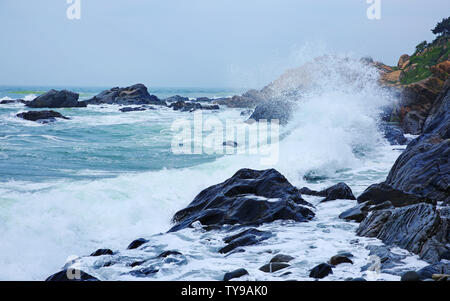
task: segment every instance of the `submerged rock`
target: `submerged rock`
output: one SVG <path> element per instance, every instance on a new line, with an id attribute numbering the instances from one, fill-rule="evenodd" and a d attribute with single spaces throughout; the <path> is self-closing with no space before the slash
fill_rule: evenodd
<path id="1" fill-rule="evenodd" d="M 116 87 L 109 90 L 104 91 L 90 99 L 85 102 L 92 105 L 107 104 L 134 105 L 146 105 L 144 104 L 159 105 L 166 106 L 167 105 L 164 101 L 160 100 L 157 96 L 149 94 L 146 86 L 142 84 L 136 84 L 130 87 L 122 88 Z"/>
<path id="2" fill-rule="evenodd" d="M 138 238 L 140 239 L 137 239 L 130 243 L 130 245 L 126 248 L 129 249 L 136 249 L 140 247 L 142 245 L 148 242 L 149 242 L 149 241 L 143 238 Z"/>
<path id="3" fill-rule="evenodd" d="M 32 101 L 26 103 L 26 106 L 33 108 L 60 108 L 81 107 L 86 107 L 87 103 L 83 101 L 78 101 L 80 94 L 65 90 L 59 91 L 52 89 L 46 93 L 41 95 L 37 97 Z"/>
<path id="4" fill-rule="evenodd" d="M 226 273 L 223 278 L 223 281 L 230 281 L 230 280 L 235 278 L 239 278 L 241 277 L 249 274 L 248 271 L 242 268 L 231 272 Z"/>
<path id="5" fill-rule="evenodd" d="M 82 271 L 76 270 L 72 270 L 68 269 L 70 270 L 64 270 L 52 275 L 45 280 L 46 281 L 95 281 L 99 281 L 98 279 Z"/>
<path id="6" fill-rule="evenodd" d="M 64 116 L 58 112 L 50 110 L 47 110 L 43 111 L 30 111 L 22 113 L 17 114 L 16 116 L 23 119 L 31 121 L 38 121 L 44 123 L 51 122 L 56 120 L 56 118 L 64 119 L 68 119 L 70 118 Z"/>
<path id="7" fill-rule="evenodd" d="M 227 245 L 219 250 L 219 253 L 228 253 L 238 247 L 254 245 L 268 239 L 273 235 L 269 232 L 265 231 L 261 231 L 254 228 L 251 228 L 234 235 L 224 238 L 224 241 Z"/>
<path id="8" fill-rule="evenodd" d="M 362 222 L 357 230 L 357 235 L 378 238 L 388 245 L 395 245 L 408 250 L 418 255 L 424 260 L 433 263 L 440 260 L 441 255 L 449 250 L 450 224 L 450 208 L 437 209 L 431 205 L 423 203 L 400 208 L 375 211 L 365 219 Z"/>
<path id="9" fill-rule="evenodd" d="M 310 270 L 309 278 L 321 279 L 331 274 L 333 274 L 332 267 L 332 266 L 326 263 L 322 263 Z"/>
<path id="10" fill-rule="evenodd" d="M 113 255 L 113 251 L 109 249 L 99 249 L 97 250 L 90 255 L 90 256 L 97 257 L 95 256 L 109 255 Z"/>
<path id="11" fill-rule="evenodd" d="M 119 109 L 119 111 L 124 112 L 141 111 L 146 111 L 148 109 L 153 109 L 150 107 L 140 106 L 142 107 L 124 107 Z"/>
<path id="12" fill-rule="evenodd" d="M 195 102 L 176 101 L 176 102 L 170 104 L 169 107 L 176 111 L 188 112 L 192 112 L 198 110 L 218 110 L 221 108 L 217 105 L 203 105 L 199 103 Z"/>
<path id="13" fill-rule="evenodd" d="M 368 201 L 363 203 L 349 209 L 343 212 L 339 215 L 339 218 L 351 221 L 361 222 L 369 213 L 369 212 L 378 210 L 394 208 L 394 207 L 390 201 L 386 201 L 382 203 L 378 203 L 373 201 Z"/>
<path id="14" fill-rule="evenodd" d="M 177 231 L 190 226 L 197 221 L 204 225 L 213 225 L 220 226 L 226 224 L 233 225 L 238 224 L 243 226 L 258 225 L 279 220 L 291 220 L 299 222 L 304 222 L 314 218 L 314 213 L 308 208 L 313 206 L 304 200 L 303 200 L 298 190 L 288 182 L 286 178 L 274 169 L 262 170 L 241 169 L 229 179 L 222 183 L 210 187 L 199 193 L 188 207 L 176 213 L 173 218 L 175 224 L 169 232 Z"/>

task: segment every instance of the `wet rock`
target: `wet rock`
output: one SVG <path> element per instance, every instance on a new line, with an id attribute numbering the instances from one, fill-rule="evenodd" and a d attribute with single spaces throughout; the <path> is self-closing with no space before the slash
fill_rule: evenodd
<path id="1" fill-rule="evenodd" d="M 119 109 L 119 111 L 124 112 L 140 111 L 144 111 L 148 109 L 147 108 L 142 106 L 140 107 L 124 107 Z"/>
<path id="2" fill-rule="evenodd" d="M 145 268 L 134 271 L 131 271 L 130 274 L 136 277 L 147 277 L 155 274 L 159 272 L 159 269 L 157 269 L 153 267 L 147 267 L 149 268 Z"/>
<path id="3" fill-rule="evenodd" d="M 213 100 L 213 103 L 220 105 L 224 105 L 231 108 L 254 108 L 260 101 L 260 100 L 252 98 L 253 97 L 243 96 L 237 96 L 237 95 L 230 98 L 222 98 Z"/>
<path id="4" fill-rule="evenodd" d="M 130 243 L 130 245 L 126 248 L 129 249 L 136 249 L 138 248 L 149 241 L 143 238 L 138 238 L 140 239 L 137 239 Z"/>
<path id="5" fill-rule="evenodd" d="M 367 280 L 361 277 L 357 277 L 359 278 L 353 278 L 349 281 L 359 282 L 362 282 L 367 281 Z"/>
<path id="6" fill-rule="evenodd" d="M 60 108 L 81 107 L 85 107 L 87 106 L 86 102 L 82 101 L 78 101 L 80 94 L 65 90 L 59 91 L 52 89 L 46 93 L 39 96 L 34 99 L 34 100 L 27 103 L 26 106 L 33 108 Z"/>
<path id="7" fill-rule="evenodd" d="M 136 261 L 131 263 L 130 266 L 132 267 L 139 266 L 146 262 L 145 260 L 141 261 Z"/>
<path id="8" fill-rule="evenodd" d="M 113 251 L 109 249 L 99 249 L 97 250 L 90 255 L 91 256 L 95 256 L 93 257 L 97 256 L 108 255 L 113 255 Z"/>
<path id="9" fill-rule="evenodd" d="M 106 104 L 135 105 L 159 105 L 166 106 L 167 104 L 154 95 L 149 94 L 146 86 L 142 84 L 137 84 L 132 86 L 124 88 L 115 87 L 109 90 L 106 90 L 86 101 L 86 103 L 93 105 Z"/>
<path id="10" fill-rule="evenodd" d="M 322 263 L 310 270 L 309 278 L 321 279 L 331 274 L 333 274 L 332 267 L 332 266 L 326 263 Z"/>
<path id="11" fill-rule="evenodd" d="M 361 271 L 365 271 L 369 269 L 373 264 L 379 264 L 379 269 L 380 267 L 381 272 L 385 272 L 395 267 L 403 264 L 402 260 L 406 259 L 406 256 L 392 253 L 390 247 L 383 245 L 379 246 L 375 245 L 369 245 L 365 248 L 369 250 L 369 256 L 375 256 L 380 262 L 373 262 L 366 265 L 361 268 Z"/>
<path id="12" fill-rule="evenodd" d="M 260 270 L 267 273 L 273 273 L 282 269 L 289 267 L 290 265 L 286 263 L 278 262 L 272 262 L 274 263 L 269 263 L 261 267 L 260 267 L 259 271 Z"/>
<path id="13" fill-rule="evenodd" d="M 224 182 L 210 187 L 200 192 L 188 207 L 176 213 L 172 220 L 176 223 L 169 232 L 177 231 L 190 226 L 197 221 L 204 225 L 230 225 L 253 226 L 280 220 L 291 220 L 299 222 L 307 222 L 315 216 L 309 207 L 313 206 L 302 199 L 297 189 L 288 182 L 286 178 L 274 169 L 262 170 L 241 169 L 232 177 Z"/>
<path id="14" fill-rule="evenodd" d="M 343 263 L 348 263 L 353 264 L 353 261 L 346 256 L 341 254 L 339 254 L 330 258 L 329 264 L 333 266 L 336 266 Z"/>
<path id="15" fill-rule="evenodd" d="M 383 132 L 385 137 L 391 145 L 403 145 L 407 144 L 408 140 L 404 135 L 403 131 L 399 126 L 392 124 L 384 124 L 380 127 Z"/>
<path id="16" fill-rule="evenodd" d="M 277 254 L 277 255 L 273 257 L 270 261 L 272 263 L 277 262 L 286 263 L 291 261 L 295 258 L 294 257 L 287 255 L 281 254 Z"/>
<path id="17" fill-rule="evenodd" d="M 203 105 L 199 103 L 195 102 L 176 101 L 178 102 L 170 103 L 169 107 L 176 111 L 188 112 L 192 112 L 198 110 L 217 110 L 221 108 L 217 105 Z"/>
<path id="18" fill-rule="evenodd" d="M 450 232 L 450 207 L 445 207 L 441 209 L 437 209 L 432 205 L 423 203 L 400 208 L 375 211 L 365 219 L 362 222 L 357 230 L 357 235 L 371 237 L 376 237 L 389 245 L 395 245 L 417 254 L 424 260 L 431 263 L 438 262 L 442 254 L 448 251 Z"/>
<path id="19" fill-rule="evenodd" d="M 231 272 L 226 273 L 223 278 L 223 281 L 229 281 L 232 279 L 239 278 L 241 277 L 249 274 L 248 271 L 242 268 Z"/>
<path id="20" fill-rule="evenodd" d="M 22 99 L 5 99 L 0 101 L 0 104 L 7 104 L 20 103 L 25 104 L 28 102 Z"/>
<path id="21" fill-rule="evenodd" d="M 369 212 L 378 210 L 394 208 L 394 207 L 390 201 L 386 201 L 382 203 L 377 204 L 377 203 L 373 204 L 372 200 L 367 202 L 363 203 L 349 209 L 343 212 L 339 215 L 339 218 L 344 219 L 349 221 L 353 221 L 360 222 L 366 218 L 369 213 Z"/>
<path id="22" fill-rule="evenodd" d="M 423 268 L 416 272 L 419 274 L 420 280 L 431 279 L 434 274 L 450 274 L 450 262 L 448 261 L 446 262 L 438 262 L 427 266 Z"/>
<path id="23" fill-rule="evenodd" d="M 165 258 L 169 256 L 172 256 L 181 255 L 183 254 L 177 251 L 171 250 L 167 251 L 165 251 L 158 255 L 157 258 Z"/>
<path id="24" fill-rule="evenodd" d="M 418 273 L 414 271 L 410 271 L 405 273 L 401 276 L 401 281 L 420 281 L 420 277 Z"/>
<path id="25" fill-rule="evenodd" d="M 70 270 L 64 270 L 52 275 L 45 280 L 46 281 L 99 281 L 98 279 L 82 271 L 69 269 Z"/>
<path id="26" fill-rule="evenodd" d="M 219 253 L 225 254 L 230 252 L 238 247 L 254 245 L 265 240 L 269 239 L 273 235 L 269 232 L 263 231 L 258 230 L 254 228 L 251 228 L 234 235 L 224 238 L 224 241 L 227 245 L 219 250 Z"/>
<path id="27" fill-rule="evenodd" d="M 177 102 L 180 101 L 184 102 L 189 101 L 189 98 L 187 97 L 183 97 L 179 95 L 177 95 L 169 97 L 163 100 L 167 103 Z"/>
<path id="28" fill-rule="evenodd" d="M 16 116 L 23 119 L 31 121 L 36 121 L 44 123 L 56 121 L 56 118 L 64 119 L 68 119 L 70 118 L 66 117 L 59 113 L 51 110 L 47 110 L 43 111 L 31 111 L 17 114 Z"/>
<path id="29" fill-rule="evenodd" d="M 260 104 L 256 106 L 255 110 L 249 118 L 249 120 L 254 120 L 256 121 L 265 120 L 269 121 L 278 120 L 280 125 L 286 125 L 288 122 L 292 114 L 293 105 L 288 102 L 284 101 L 268 101 Z"/>
<path id="30" fill-rule="evenodd" d="M 401 207 L 419 203 L 426 203 L 435 204 L 435 201 L 423 197 L 419 195 L 416 195 L 409 193 L 396 189 L 389 185 L 384 183 L 374 184 L 368 187 L 357 199 L 359 204 L 360 203 L 371 201 L 372 204 L 383 203 L 387 201 L 391 202 L 393 206 L 397 207 Z"/>
<path id="31" fill-rule="evenodd" d="M 356 199 L 350 187 L 344 183 L 342 182 L 327 188 L 321 191 L 315 191 L 305 187 L 299 190 L 301 194 L 317 196 L 326 197 L 320 202 L 325 202 L 338 199 L 345 199 L 354 200 Z"/>

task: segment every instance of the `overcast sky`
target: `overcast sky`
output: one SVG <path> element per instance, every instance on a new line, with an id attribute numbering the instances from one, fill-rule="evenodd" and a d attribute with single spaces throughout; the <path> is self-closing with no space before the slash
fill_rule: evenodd
<path id="1" fill-rule="evenodd" d="M 367 0 L 143 0 L 81 0 L 81 20 L 68 20 L 66 13 L 68 7 L 67 0 L 0 0 L 0 85 L 91 86 L 124 86 L 140 82 L 152 87 L 259 87 L 276 78 L 284 69 L 297 66 L 315 56 L 326 53 L 335 54 L 369 55 L 388 64 L 395 64 L 402 53 L 412 53 L 419 42 L 434 39 L 430 29 L 450 12 L 450 0 L 381 0 L 381 20 L 368 20 L 366 12 L 368 7 Z"/>

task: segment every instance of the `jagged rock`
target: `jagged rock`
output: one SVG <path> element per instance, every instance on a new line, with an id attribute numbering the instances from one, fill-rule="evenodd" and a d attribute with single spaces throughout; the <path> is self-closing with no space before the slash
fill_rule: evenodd
<path id="1" fill-rule="evenodd" d="M 390 201 L 386 201 L 382 203 L 379 203 L 371 201 L 368 201 L 363 203 L 349 209 L 343 212 L 339 215 L 339 218 L 351 221 L 361 222 L 368 214 L 369 212 L 377 210 L 387 209 L 394 208 L 394 207 Z"/>
<path id="2" fill-rule="evenodd" d="M 199 193 L 188 207 L 176 213 L 173 220 L 175 224 L 170 231 L 177 231 L 190 226 L 197 220 L 203 225 L 213 225 L 220 226 L 225 224 L 234 225 L 238 224 L 242 226 L 257 225 L 272 222 L 276 220 L 293 220 L 299 222 L 304 222 L 314 218 L 314 213 L 308 208 L 313 206 L 303 199 L 297 189 L 289 183 L 286 178 L 274 169 L 262 170 L 241 169 L 232 177 L 224 182 L 210 187 Z"/>
<path id="3" fill-rule="evenodd" d="M 56 118 L 64 119 L 68 119 L 70 118 L 66 117 L 59 113 L 51 110 L 46 110 L 44 111 L 31 111 L 17 114 L 16 116 L 23 119 L 31 121 L 36 121 L 44 123 L 51 122 L 56 120 Z"/>
<path id="4" fill-rule="evenodd" d="M 265 240 L 269 239 L 273 235 L 269 232 L 263 231 L 258 230 L 254 228 L 251 228 L 234 235 L 224 238 L 224 241 L 227 245 L 218 251 L 223 254 L 228 253 L 232 251 L 238 247 L 254 245 Z"/>
<path id="5" fill-rule="evenodd" d="M 90 99 L 86 100 L 86 103 L 94 105 L 105 104 L 135 105 L 146 105 L 144 104 L 159 105 L 166 106 L 167 104 L 154 95 L 149 94 L 146 86 L 142 84 L 137 84 L 132 86 L 124 88 L 116 87 L 109 90 L 104 91 Z"/>
<path id="6" fill-rule="evenodd" d="M 26 106 L 33 108 L 59 108 L 80 107 L 86 107 L 87 103 L 83 101 L 78 101 L 80 94 L 65 90 L 59 91 L 52 89 L 46 93 L 41 95 L 37 97 L 32 101 L 26 103 Z"/>
<path id="7" fill-rule="evenodd" d="M 45 280 L 46 281 L 95 281 L 99 281 L 98 279 L 82 271 L 72 270 L 68 269 L 70 270 L 64 270 L 52 275 Z"/>
<path id="8" fill-rule="evenodd" d="M 290 265 L 286 263 L 276 262 L 272 262 L 274 263 L 269 263 L 261 267 L 260 267 L 259 271 L 260 270 L 267 273 L 273 273 L 282 269 L 284 269 L 290 266 Z"/>
<path id="9" fill-rule="evenodd" d="M 134 249 L 138 248 L 142 245 L 148 242 L 149 242 L 149 241 L 143 238 L 138 238 L 140 239 L 137 239 L 130 243 L 130 245 L 126 248 L 129 249 Z"/>
<path id="10" fill-rule="evenodd" d="M 330 274 L 333 274 L 332 267 L 332 266 L 326 263 L 322 263 L 312 269 L 310 271 L 309 277 L 311 278 L 320 279 L 324 278 Z"/>
<path id="11" fill-rule="evenodd" d="M 315 191 L 305 187 L 299 190 L 301 194 L 302 194 L 325 197 L 321 202 L 324 202 L 339 199 L 345 199 L 354 200 L 356 199 L 352 192 L 351 188 L 349 186 L 342 182 L 341 182 L 337 184 L 327 188 L 321 191 Z"/>
<path id="12" fill-rule="evenodd" d="M 280 125 L 286 125 L 291 117 L 292 116 L 293 104 L 285 101 L 268 101 L 257 105 L 255 109 L 249 118 L 249 121 L 254 120 L 256 121 L 265 120 L 269 121 L 278 120 Z"/>
<path id="13" fill-rule="evenodd" d="M 97 250 L 90 255 L 91 256 L 95 256 L 93 257 L 97 256 L 108 255 L 113 255 L 113 251 L 109 249 L 99 249 Z"/>
<path id="14" fill-rule="evenodd" d="M 360 203 L 371 201 L 372 204 L 380 204 L 389 201 L 396 207 L 401 207 L 419 203 L 426 203 L 435 204 L 436 202 L 430 199 L 424 198 L 424 197 L 405 192 L 401 190 L 396 189 L 389 185 L 384 183 L 374 184 L 368 187 L 357 199 L 359 204 Z"/>
<path id="15" fill-rule="evenodd" d="M 404 135 L 403 131 L 399 126 L 392 124 L 386 124 L 388 123 L 381 125 L 381 129 L 384 134 L 384 136 L 388 141 L 391 145 L 403 145 L 407 144 L 408 140 Z"/>
<path id="16" fill-rule="evenodd" d="M 286 263 L 291 261 L 295 258 L 294 257 L 287 255 L 281 254 L 277 254 L 277 255 L 273 257 L 270 261 L 271 263 L 278 262 L 284 262 Z"/>
<path id="17" fill-rule="evenodd" d="M 248 271 L 242 268 L 231 272 L 226 273 L 223 278 L 223 281 L 230 281 L 230 280 L 235 278 L 239 278 L 241 277 L 249 274 Z"/>
<path id="18" fill-rule="evenodd" d="M 418 255 L 424 260 L 433 263 L 439 261 L 442 254 L 448 251 L 448 244 L 450 240 L 450 208 L 437 209 L 429 204 L 423 203 L 400 208 L 375 211 L 370 215 L 364 219 L 357 230 L 357 235 L 378 238 L 388 245 L 395 245 L 408 250 Z"/>

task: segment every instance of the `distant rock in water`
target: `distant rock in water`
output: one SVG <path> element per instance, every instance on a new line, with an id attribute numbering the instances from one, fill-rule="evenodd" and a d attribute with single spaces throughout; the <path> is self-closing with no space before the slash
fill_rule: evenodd
<path id="1" fill-rule="evenodd" d="M 52 89 L 46 93 L 41 95 L 37 97 L 32 101 L 26 103 L 26 106 L 33 108 L 60 108 L 81 107 L 85 107 L 87 106 L 86 102 L 82 101 L 78 101 L 80 94 L 65 90 L 59 91 Z"/>
<path id="2" fill-rule="evenodd" d="M 309 209 L 312 205 L 303 200 L 297 188 L 291 185 L 286 178 L 274 169 L 262 170 L 241 169 L 232 177 L 224 182 L 210 187 L 199 193 L 188 207 L 176 213 L 173 218 L 175 224 L 170 231 L 177 231 L 190 226 L 198 220 L 203 225 L 213 225 L 220 226 L 226 224 L 233 225 L 238 224 L 243 226 L 248 225 L 258 225 L 278 220 L 292 220 L 300 222 L 308 221 L 314 217 L 314 213 Z"/>
<path id="3" fill-rule="evenodd" d="M 187 97 L 183 97 L 179 95 L 175 95 L 164 99 L 165 102 L 168 103 L 176 102 L 180 101 L 184 102 L 189 101 L 189 98 Z"/>
<path id="4" fill-rule="evenodd" d="M 150 109 L 150 110 L 154 109 L 153 107 L 141 106 L 139 107 L 124 107 L 119 109 L 119 111 L 124 112 L 143 111 L 145 111 Z"/>
<path id="5" fill-rule="evenodd" d="M 199 103 L 193 102 L 178 101 L 170 104 L 169 107 L 176 111 L 188 112 L 192 112 L 198 110 L 217 110 L 221 108 L 217 105 L 203 105 Z"/>
<path id="6" fill-rule="evenodd" d="M 5 99 L 0 101 L 0 104 L 7 104 L 20 103 L 24 104 L 28 102 L 22 99 Z"/>
<path id="7" fill-rule="evenodd" d="M 268 121 L 273 120 L 278 120 L 280 125 L 286 125 L 291 117 L 292 116 L 293 104 L 285 101 L 267 101 L 257 105 L 254 111 L 249 118 L 249 122 L 251 120 L 259 121 L 263 119 Z"/>
<path id="8" fill-rule="evenodd" d="M 350 187 L 346 184 L 342 182 L 327 188 L 321 191 L 315 191 L 305 187 L 299 190 L 301 194 L 325 197 L 321 202 L 325 202 L 340 199 L 345 199 L 354 200 L 356 199 Z"/>
<path id="9" fill-rule="evenodd" d="M 137 84 L 132 86 L 124 88 L 115 87 L 109 90 L 104 91 L 90 99 L 86 100 L 86 103 L 94 105 L 105 104 L 137 105 L 142 105 L 146 104 L 167 106 L 167 105 L 164 101 L 160 100 L 157 96 L 149 94 L 146 86 L 142 84 Z"/>
<path id="10" fill-rule="evenodd" d="M 57 119 L 55 118 L 68 119 L 70 118 L 66 117 L 59 113 L 51 110 L 46 110 L 44 111 L 30 111 L 22 113 L 17 114 L 16 116 L 23 119 L 31 121 L 36 121 L 44 123 L 51 122 L 55 121 Z"/>

